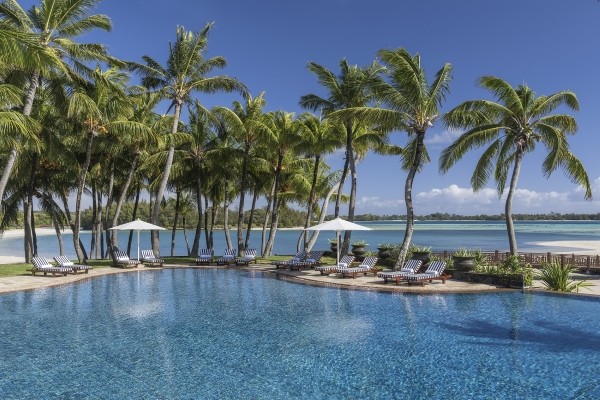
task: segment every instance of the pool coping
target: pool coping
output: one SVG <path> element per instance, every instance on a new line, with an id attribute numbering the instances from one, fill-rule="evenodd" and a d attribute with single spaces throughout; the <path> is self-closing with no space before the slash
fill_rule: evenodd
<path id="1" fill-rule="evenodd" d="M 506 288 L 486 284 L 449 280 L 444 284 L 439 281 L 428 283 L 424 286 L 416 285 L 409 286 L 404 283 L 398 286 L 392 283 L 384 284 L 381 279 L 373 276 L 354 279 L 320 275 L 317 271 L 309 270 L 295 271 L 281 270 L 267 264 L 258 264 L 250 266 L 204 266 L 167 264 L 162 267 L 117 268 L 113 267 L 93 269 L 87 274 L 80 273 L 57 277 L 47 276 L 35 276 L 26 274 L 10 277 L 0 278 L 0 294 L 64 286 L 76 283 L 86 282 L 96 277 L 124 273 L 154 271 L 165 269 L 224 269 L 266 273 L 287 282 L 322 287 L 377 292 L 423 295 L 497 293 L 518 291 L 540 293 L 547 295 L 578 297 L 584 299 L 593 299 L 600 300 L 600 295 L 593 293 L 574 293 L 552 292 L 540 287 L 522 288 Z"/>

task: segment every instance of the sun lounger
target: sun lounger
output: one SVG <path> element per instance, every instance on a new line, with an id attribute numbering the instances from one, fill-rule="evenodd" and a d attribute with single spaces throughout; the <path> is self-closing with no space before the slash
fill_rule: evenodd
<path id="1" fill-rule="evenodd" d="M 422 260 L 414 260 L 412 259 L 407 261 L 404 265 L 399 271 L 381 272 L 378 273 L 377 276 L 384 279 L 384 283 L 387 283 L 389 279 L 393 280 L 398 284 L 409 275 L 414 275 L 422 265 Z"/>
<path id="2" fill-rule="evenodd" d="M 299 261 L 295 262 L 293 261 L 289 263 L 290 270 L 296 269 L 300 270 L 303 268 L 311 268 L 315 267 L 320 266 L 320 261 L 325 251 L 311 251 L 306 257 L 303 261 Z"/>
<path id="3" fill-rule="evenodd" d="M 75 264 L 65 256 L 57 256 L 53 258 L 57 264 L 57 266 L 71 268 L 75 274 L 79 271 L 83 271 L 87 274 L 90 269 L 92 269 L 92 267 L 88 265 L 83 265 Z"/>
<path id="4" fill-rule="evenodd" d="M 245 250 L 245 254 L 243 257 L 239 257 L 235 259 L 235 264 L 239 266 L 240 265 L 249 265 L 250 261 L 251 262 L 257 263 L 256 258 L 258 253 L 256 249 L 247 249 Z"/>
<path id="5" fill-rule="evenodd" d="M 32 260 L 33 268 L 27 270 L 34 275 L 39 272 L 44 273 L 42 274 L 46 275 L 50 272 L 53 276 L 60 275 L 66 276 L 69 272 L 73 272 L 73 269 L 69 267 L 65 267 L 55 266 L 51 264 L 43 257 L 33 257 Z"/>
<path id="6" fill-rule="evenodd" d="M 424 273 L 418 274 L 414 274 L 406 277 L 407 281 L 409 285 L 413 283 L 418 283 L 422 286 L 424 286 L 425 281 L 429 281 L 431 284 L 434 279 L 438 280 L 442 280 L 442 283 L 446 283 L 444 282 L 451 277 L 448 275 L 444 275 L 444 271 L 446 267 L 446 262 L 440 261 L 434 261 L 429 264 L 427 269 Z"/>
<path id="7" fill-rule="evenodd" d="M 364 274 L 365 276 L 369 273 L 373 273 L 375 277 L 379 271 L 375 266 L 377 262 L 377 257 L 370 257 L 365 258 L 360 265 L 356 267 L 351 267 L 340 271 L 342 277 L 347 276 L 351 276 L 354 280 L 358 274 Z"/>
<path id="8" fill-rule="evenodd" d="M 313 269 L 320 272 L 322 276 L 323 275 L 327 275 L 339 272 L 350 267 L 355 258 L 354 256 L 344 255 L 340 260 L 337 265 L 318 266 Z"/>
<path id="9" fill-rule="evenodd" d="M 114 245 L 111 254 L 113 261 L 113 265 L 118 267 L 129 268 L 137 267 L 139 261 L 130 259 L 126 252 L 120 250 Z"/>
<path id="10" fill-rule="evenodd" d="M 162 267 L 164 263 L 163 259 L 156 258 L 154 253 L 153 250 L 141 250 L 141 259 L 142 263 L 148 266 L 160 266 Z"/>
<path id="11" fill-rule="evenodd" d="M 207 265 L 211 262 L 213 254 L 212 249 L 211 249 L 203 248 L 205 249 L 200 249 L 199 254 L 196 260 L 196 265 Z"/>
<path id="12" fill-rule="evenodd" d="M 235 256 L 237 252 L 236 249 L 227 248 L 224 252 L 223 256 L 219 258 L 215 261 L 217 265 L 227 265 L 231 264 L 235 262 Z"/>
<path id="13" fill-rule="evenodd" d="M 276 261 L 271 263 L 271 264 L 276 266 L 277 269 L 285 269 L 289 267 L 292 263 L 304 261 L 307 257 L 308 253 L 304 251 L 300 251 L 302 252 L 298 252 L 295 256 L 290 259 L 283 261 Z"/>

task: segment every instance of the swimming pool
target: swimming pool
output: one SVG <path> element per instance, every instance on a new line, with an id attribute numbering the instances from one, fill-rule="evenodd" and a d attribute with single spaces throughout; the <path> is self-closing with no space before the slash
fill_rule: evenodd
<path id="1" fill-rule="evenodd" d="M 0 391 L 3 399 L 40 398 L 193 398 L 214 399 L 237 398 L 268 399 L 300 398 L 445 399 L 476 398 L 600 398 L 600 386 L 596 378 L 600 357 L 600 301 L 514 292 L 470 295 L 412 295 L 370 292 L 306 286 L 269 278 L 264 273 L 219 269 L 164 269 L 99 277 L 81 283 L 0 296 Z"/>

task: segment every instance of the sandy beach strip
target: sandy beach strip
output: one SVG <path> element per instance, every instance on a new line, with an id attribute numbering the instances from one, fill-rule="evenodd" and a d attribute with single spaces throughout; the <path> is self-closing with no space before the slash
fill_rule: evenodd
<path id="1" fill-rule="evenodd" d="M 582 241 L 557 241 L 535 242 L 530 243 L 534 245 L 548 247 L 549 249 L 558 248 L 572 248 L 576 250 L 570 251 L 556 251 L 548 250 L 553 253 L 566 254 L 574 253 L 582 255 L 593 255 L 600 254 L 600 240 L 584 240 Z"/>

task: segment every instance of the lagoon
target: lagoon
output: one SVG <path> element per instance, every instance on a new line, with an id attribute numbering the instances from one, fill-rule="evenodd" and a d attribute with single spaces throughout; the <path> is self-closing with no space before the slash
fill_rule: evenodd
<path id="1" fill-rule="evenodd" d="M 503 221 L 417 221 L 412 242 L 422 246 L 431 246 L 433 251 L 438 252 L 464 247 L 489 251 L 497 250 L 507 251 L 508 245 L 505 225 Z M 582 248 L 558 246 L 541 246 L 538 242 L 573 241 L 600 241 L 600 221 L 516 221 L 515 225 L 519 251 L 526 252 L 567 251 L 576 252 Z M 376 251 L 377 243 L 401 243 L 405 226 L 402 221 L 361 222 L 361 224 L 371 227 L 373 231 L 357 231 L 352 233 L 352 240 L 365 240 L 369 245 L 366 250 Z M 295 252 L 300 230 L 296 229 L 284 229 L 277 232 L 273 254 L 291 254 Z M 23 238 L 2 238 L 0 242 L 0 256 L 23 256 Z M 39 255 L 51 258 L 59 253 L 56 236 L 38 236 Z M 178 230 L 176 238 L 175 255 L 183 256 L 187 254 L 183 232 Z M 328 249 L 329 245 L 327 239 L 336 237 L 334 232 L 321 232 L 314 249 Z M 165 231 L 160 234 L 162 255 L 170 255 L 171 232 Z M 215 231 L 215 254 L 221 254 L 226 247 L 224 231 Z M 65 232 L 64 237 L 66 255 L 75 259 L 71 234 Z M 250 247 L 260 248 L 261 230 L 252 231 Z M 150 248 L 149 232 L 140 232 L 140 248 Z M 128 234 L 124 232 L 119 232 L 119 248 L 126 249 Z M 90 232 L 84 232 L 81 237 L 84 244 L 89 250 Z M 193 231 L 187 231 L 188 240 L 193 240 Z M 235 231 L 231 231 L 232 239 L 235 243 Z M 201 247 L 205 246 L 204 238 L 201 238 Z"/>

